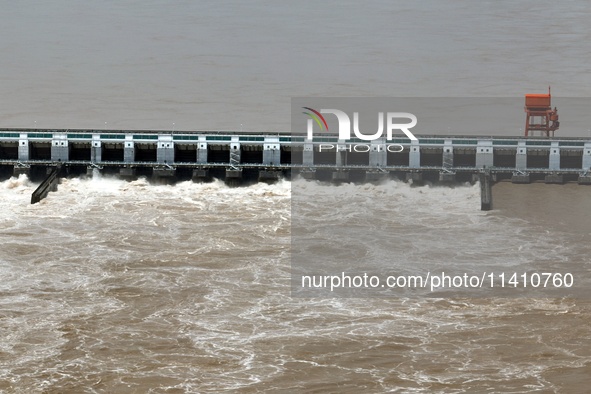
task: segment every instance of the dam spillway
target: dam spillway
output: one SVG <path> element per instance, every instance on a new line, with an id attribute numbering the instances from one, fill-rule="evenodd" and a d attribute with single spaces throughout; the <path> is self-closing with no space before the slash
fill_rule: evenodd
<path id="1" fill-rule="evenodd" d="M 387 141 L 383 138 L 371 141 L 352 140 L 340 141 L 337 135 L 325 134 L 310 140 L 304 135 L 293 135 L 286 133 L 229 132 L 210 131 L 178 132 L 142 130 L 5 129 L 0 129 L 0 171 L 9 175 L 29 174 L 33 171 L 49 173 L 52 167 L 61 166 L 74 173 L 102 171 L 130 178 L 141 175 L 163 178 L 189 178 L 200 180 L 215 176 L 230 182 L 238 182 L 247 177 L 269 182 L 297 171 L 305 178 L 335 181 L 374 181 L 387 177 L 395 177 L 416 182 L 425 180 L 439 182 L 476 181 L 484 171 L 493 181 L 510 180 L 515 183 L 528 183 L 535 181 L 554 183 L 577 182 L 581 184 L 591 184 L 591 140 L 580 138 L 473 136 L 419 136 L 417 142 L 403 137 Z"/>

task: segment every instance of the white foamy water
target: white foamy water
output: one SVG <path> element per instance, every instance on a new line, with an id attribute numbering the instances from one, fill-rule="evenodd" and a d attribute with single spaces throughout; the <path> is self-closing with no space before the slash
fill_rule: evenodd
<path id="1" fill-rule="evenodd" d="M 582 282 L 589 283 L 589 278 L 581 270 L 580 263 L 588 248 L 571 239 L 572 235 L 550 230 L 545 224 L 525 219 L 520 215 L 509 217 L 503 213 L 494 214 L 479 211 L 480 201 L 480 185 L 457 187 L 433 186 L 414 187 L 401 182 L 390 181 L 377 185 L 369 184 L 363 185 L 349 184 L 337 186 L 319 182 L 298 181 L 294 182 L 293 197 L 294 248 L 296 253 L 302 253 L 301 257 L 296 256 L 294 263 L 301 266 L 303 272 L 313 273 L 322 264 L 321 272 L 337 274 L 341 271 L 389 274 L 425 274 L 429 272 L 466 273 L 480 275 L 492 272 L 573 270 L 582 273 L 579 277 L 579 288 L 584 289 Z M 574 264 L 567 263 L 572 256 L 579 256 Z"/>
<path id="2" fill-rule="evenodd" d="M 0 183 L 1 196 L 0 309 L 0 388 L 13 392 L 129 392 L 164 391 L 193 392 L 235 390 L 250 391 L 297 391 L 332 390 L 336 378 L 344 392 L 357 392 L 360 386 L 375 392 L 402 389 L 409 392 L 511 390 L 524 392 L 559 388 L 558 370 L 586 374 L 588 344 L 577 321 L 589 318 L 588 302 L 572 299 L 411 299 L 395 296 L 378 299 L 292 299 L 290 289 L 291 182 L 231 189 L 219 182 L 208 184 L 181 183 L 174 186 L 154 186 L 142 179 L 130 183 L 114 179 L 67 179 L 40 204 L 29 205 L 30 194 L 36 186 L 23 177 Z M 481 226 L 489 227 L 491 248 L 512 240 L 494 229 L 502 224 L 500 216 L 480 213 L 477 187 L 467 186 L 451 189 L 416 187 L 394 181 L 379 185 L 339 186 L 342 195 L 354 195 L 359 187 L 388 201 L 376 208 L 380 215 L 395 215 L 399 231 L 419 229 L 436 250 L 436 239 L 452 254 L 482 236 Z M 319 197 L 308 209 L 317 209 L 320 224 L 327 198 L 334 195 L 331 186 L 310 182 L 296 186 L 308 188 Z M 534 247 L 526 244 L 518 258 L 538 258 Z M 417 256 L 428 255 L 421 242 L 409 247 Z M 511 229 L 527 228 L 521 219 L 507 220 Z"/>

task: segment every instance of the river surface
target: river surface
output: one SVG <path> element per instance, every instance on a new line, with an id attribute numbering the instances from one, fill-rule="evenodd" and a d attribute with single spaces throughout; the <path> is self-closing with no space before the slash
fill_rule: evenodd
<path id="1" fill-rule="evenodd" d="M 107 177 L 67 179 L 40 204 L 28 205 L 35 184 L 22 177 L 0 182 L 0 391 L 9 393 L 280 392 L 512 392 L 587 393 L 591 377 L 591 302 L 583 286 L 562 297 L 463 296 L 421 297 L 296 297 L 291 293 L 291 240 L 298 229 L 292 222 L 292 193 L 309 192 L 307 212 L 329 220 L 326 201 L 335 196 L 376 196 L 383 204 L 376 204 L 376 226 L 394 225 L 396 241 L 405 233 L 404 259 L 416 269 L 439 263 L 476 270 L 486 261 L 514 270 L 543 268 L 575 273 L 576 284 L 588 281 L 591 230 L 589 188 L 575 185 L 494 185 L 494 211 L 481 213 L 478 186 L 463 185 L 453 188 L 414 185 L 393 181 L 377 185 L 328 185 L 298 180 L 229 189 L 223 183 L 154 185 L 143 179 L 127 182 Z M 291 96 L 520 97 L 525 93 L 543 93 L 550 84 L 555 97 L 588 97 L 591 85 L 590 6 L 586 1 L 383 1 L 269 2 L 125 1 L 79 2 L 59 0 L 51 2 L 3 2 L 0 13 L 1 127 L 288 131 Z M 589 130 L 568 128 L 568 117 L 562 117 L 566 136 L 589 136 Z M 306 230 L 325 231 L 327 222 L 316 220 Z M 502 135 L 519 134 L 519 125 L 503 128 Z M 586 112 L 569 116 L 581 124 Z"/>

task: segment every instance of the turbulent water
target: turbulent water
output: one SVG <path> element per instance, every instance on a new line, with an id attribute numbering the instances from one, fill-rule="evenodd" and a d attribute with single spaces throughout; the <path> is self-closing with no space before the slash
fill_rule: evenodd
<path id="1" fill-rule="evenodd" d="M 36 206 L 26 204 L 33 187 L 24 177 L 2 183 L 1 313 L 2 361 L 0 387 L 10 389 L 60 391 L 85 387 L 89 390 L 144 391 L 151 387 L 163 389 L 226 389 L 252 385 L 272 374 L 273 363 L 263 361 L 275 354 L 258 355 L 261 342 L 288 335 L 280 323 L 289 294 L 285 286 L 289 272 L 289 184 L 230 189 L 219 183 L 200 185 L 185 183 L 175 186 L 151 186 L 144 180 L 128 183 L 116 180 L 67 180 L 59 187 L 60 191 Z"/>
<path id="2" fill-rule="evenodd" d="M 455 392 L 563 390 L 574 392 L 584 389 L 591 363 L 587 323 L 591 315 L 591 303 L 580 298 L 452 298 L 436 299 L 395 297 L 368 299 L 292 297 L 290 286 L 291 182 L 231 189 L 219 182 L 204 184 L 151 185 L 142 179 L 130 183 L 110 178 L 66 180 L 40 204 L 27 204 L 35 185 L 23 177 L 1 182 L 0 323 L 0 388 L 10 392 L 141 392 L 262 391 L 357 391 Z M 515 231 L 524 233 L 540 224 L 503 216 L 504 209 L 488 214 L 480 212 L 477 185 L 454 188 L 418 187 L 393 181 L 380 185 L 342 185 L 343 193 L 353 193 L 356 187 L 396 197 L 382 207 L 396 216 L 401 231 L 415 231 L 418 224 L 425 237 L 409 246 L 419 261 L 433 251 L 445 249 L 461 256 L 467 244 L 500 246 L 506 242 L 509 251 L 497 250 L 505 256 L 515 255 L 514 265 L 526 260 L 533 264 L 542 257 L 535 246 L 562 240 L 567 234 L 552 230 L 539 242 L 510 243 Z M 586 264 L 584 253 L 561 249 L 546 260 L 561 256 L 565 268 Z M 321 216 L 333 186 L 311 182 L 296 187 L 312 187 L 320 197 L 314 207 Z M 498 203 L 502 208 L 507 202 L 500 184 Z M 541 249 L 546 253 L 559 244 Z M 412 205 L 412 214 L 402 215 Z M 510 234 L 502 232 L 503 222 Z"/>
<path id="3" fill-rule="evenodd" d="M 587 392 L 591 374 L 591 305 L 587 292 L 591 233 L 589 188 L 575 185 L 494 185 L 494 211 L 481 213 L 478 186 L 418 187 L 393 181 L 378 185 L 329 185 L 297 181 L 230 189 L 222 183 L 153 185 L 142 179 L 129 183 L 113 179 L 67 179 L 40 204 L 28 205 L 35 185 L 23 177 L 0 182 L 0 391 L 9 393 L 280 392 Z M 50 2 L 3 2 L 0 13 L 0 83 L 0 127 L 77 128 L 276 131 L 290 128 L 290 98 L 311 96 L 480 97 L 514 97 L 516 118 L 500 113 L 488 126 L 507 136 L 521 133 L 523 93 L 544 93 L 549 83 L 561 115 L 561 136 L 590 136 L 587 104 L 559 98 L 590 96 L 590 2 L 581 0 L 471 1 L 467 0 L 274 2 L 164 0 L 80 2 L 58 0 Z M 394 268 L 420 271 L 437 263 L 477 272 L 482 262 L 506 269 L 545 269 L 574 273 L 577 286 L 561 297 L 461 296 L 443 293 L 441 298 L 413 297 L 394 292 L 385 298 L 304 298 L 292 295 L 292 234 L 318 233 L 314 247 L 328 247 L 332 229 L 342 223 L 330 213 L 330 203 L 346 197 L 353 206 L 368 207 L 368 198 L 376 199 L 371 223 L 391 231 L 379 243 L 400 242 L 400 259 L 388 258 Z M 306 197 L 304 209 L 314 219 L 302 230 L 291 211 L 297 195 Z M 364 250 L 353 243 L 351 256 Z M 482 132 L 477 124 L 470 133 Z"/>

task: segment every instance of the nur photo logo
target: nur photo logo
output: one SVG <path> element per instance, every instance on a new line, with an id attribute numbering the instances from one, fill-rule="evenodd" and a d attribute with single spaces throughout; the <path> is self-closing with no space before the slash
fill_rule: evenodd
<path id="1" fill-rule="evenodd" d="M 339 140 L 349 140 L 352 138 L 351 131 L 352 129 L 356 138 L 365 141 L 372 141 L 382 137 L 384 130 L 384 123 L 386 123 L 386 140 L 392 140 L 394 131 L 400 130 L 411 140 L 417 141 L 418 140 L 409 129 L 415 127 L 418 121 L 414 114 L 405 112 L 387 112 L 384 117 L 384 112 L 378 112 L 378 130 L 372 134 L 364 134 L 360 129 L 360 117 L 357 111 L 353 112 L 353 120 L 351 128 L 351 120 L 348 114 L 344 111 L 336 109 L 324 109 L 316 110 L 310 107 L 301 107 L 307 111 L 302 112 L 309 117 L 307 120 L 307 139 L 313 139 L 314 133 L 314 122 L 318 125 L 321 131 L 329 131 L 329 126 L 323 114 L 331 114 L 335 115 L 338 122 L 338 132 Z M 402 124 L 394 121 L 398 119 L 406 119 L 411 121 Z"/>
<path id="2" fill-rule="evenodd" d="M 411 130 L 418 124 L 417 116 L 410 112 L 397 111 L 404 103 L 386 98 L 315 98 L 292 98 L 292 130 L 295 134 L 304 135 L 307 142 L 314 144 L 319 152 L 330 151 L 368 152 L 373 151 L 385 151 L 393 153 L 402 152 L 408 142 L 418 140 Z"/>

